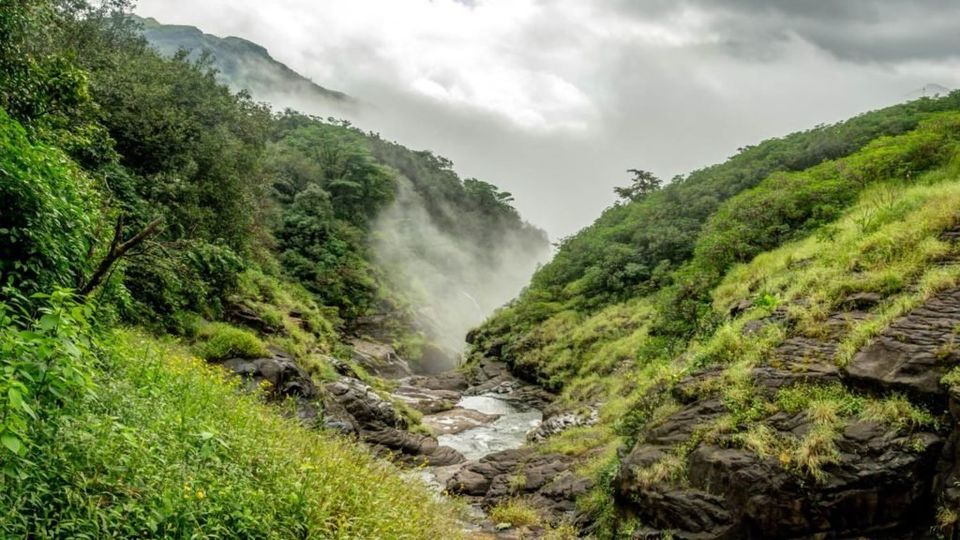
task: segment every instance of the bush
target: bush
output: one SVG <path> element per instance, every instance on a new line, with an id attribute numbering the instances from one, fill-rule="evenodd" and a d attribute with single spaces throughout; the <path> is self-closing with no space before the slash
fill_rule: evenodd
<path id="1" fill-rule="evenodd" d="M 263 342 L 252 332 L 233 327 L 224 323 L 212 323 L 200 329 L 198 337 L 199 342 L 195 349 L 197 354 L 202 358 L 208 361 L 219 361 L 234 358 L 260 358 L 268 355 L 269 351 Z"/>
<path id="2" fill-rule="evenodd" d="M 67 157 L 58 151 L 29 143 L 23 128 L 0 109 L 0 285 L 13 284 L 26 293 L 45 290 L 55 286 L 74 286 L 81 278 L 94 237 L 94 225 L 99 205 L 90 180 L 73 166 Z"/>
<path id="3" fill-rule="evenodd" d="M 91 307 L 76 304 L 68 291 L 58 290 L 51 295 L 35 294 L 29 301 L 21 296 L 8 292 L 13 298 L 10 304 L 0 303 L 0 404 L 0 467 L 4 473 L 0 477 L 0 487 L 4 487 L 4 477 L 15 483 L 17 478 L 22 479 L 23 468 L 30 465 L 48 433 L 44 433 L 43 419 L 59 408 L 83 397 L 91 388 L 90 377 L 92 344 L 88 320 L 92 312 Z M 37 302 L 43 303 L 35 316 L 29 316 L 26 307 Z"/>

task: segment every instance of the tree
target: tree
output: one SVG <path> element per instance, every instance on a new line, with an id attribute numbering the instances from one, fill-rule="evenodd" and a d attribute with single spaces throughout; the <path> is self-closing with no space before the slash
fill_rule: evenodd
<path id="1" fill-rule="evenodd" d="M 662 181 L 652 173 L 648 171 L 637 169 L 628 169 L 627 172 L 635 175 L 631 180 L 631 184 L 625 187 L 615 187 L 614 192 L 625 201 L 638 201 L 645 198 L 662 187 Z"/>

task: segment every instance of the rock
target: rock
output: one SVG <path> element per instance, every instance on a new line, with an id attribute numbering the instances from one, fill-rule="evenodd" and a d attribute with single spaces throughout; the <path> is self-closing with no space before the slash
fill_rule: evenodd
<path id="1" fill-rule="evenodd" d="M 354 351 L 353 360 L 369 372 L 380 377 L 391 379 L 396 379 L 412 375 L 409 365 L 398 355 L 393 347 L 384 343 L 370 341 L 354 338 L 351 342 Z"/>
<path id="2" fill-rule="evenodd" d="M 857 353 L 844 369 L 845 375 L 852 380 L 869 387 L 905 391 L 916 397 L 945 403 L 947 391 L 940 383 L 940 379 L 960 360 L 960 351 L 954 343 L 960 323 L 960 287 L 939 294 L 920 307 L 894 321 L 874 342 Z"/>
<path id="3" fill-rule="evenodd" d="M 344 377 L 339 380 L 325 385 L 326 392 L 335 403 L 331 403 L 327 408 L 331 410 L 341 409 L 353 419 L 353 423 L 359 430 L 374 431 L 388 427 L 403 429 L 407 427 L 407 422 L 396 410 L 394 406 L 390 401 L 383 398 L 370 387 L 357 379 Z"/>
<path id="4" fill-rule="evenodd" d="M 448 390 L 435 390 L 421 386 L 408 379 L 403 379 L 401 385 L 393 391 L 393 395 L 407 403 L 415 409 L 425 414 L 434 414 L 452 409 L 460 398 L 460 392 Z"/>
<path id="5" fill-rule="evenodd" d="M 345 435 L 355 435 L 357 432 L 356 427 L 348 421 L 341 418 L 337 418 L 332 416 L 325 417 L 321 425 L 323 428 Z"/>
<path id="6" fill-rule="evenodd" d="M 867 311 L 877 306 L 883 300 L 883 296 L 877 293 L 869 292 L 860 292 L 849 295 L 842 301 L 841 305 L 845 311 Z"/>
<path id="7" fill-rule="evenodd" d="M 454 449 L 444 446 L 440 446 L 435 438 L 427 435 L 414 433 L 396 428 L 386 428 L 376 431 L 362 431 L 361 435 L 364 441 L 384 448 L 399 454 L 398 457 L 402 460 L 415 465 L 446 466 L 458 464 L 465 461 L 464 457 Z"/>
<path id="8" fill-rule="evenodd" d="M 826 384 L 840 381 L 840 370 L 833 361 L 820 359 L 810 356 L 803 360 L 788 359 L 777 363 L 777 367 L 771 366 L 761 366 L 753 369 L 751 374 L 756 385 L 769 397 L 773 397 L 780 389 L 799 384 Z"/>
<path id="9" fill-rule="evenodd" d="M 447 489 L 451 492 L 480 498 L 484 507 L 491 507 L 503 500 L 518 496 L 522 496 L 536 507 L 556 516 L 576 513 L 576 499 L 589 491 L 594 486 L 591 479 L 577 476 L 571 470 L 574 458 L 558 454 L 539 454 L 530 447 L 493 453 L 475 462 L 468 462 L 447 481 Z"/>
<path id="10" fill-rule="evenodd" d="M 729 310 L 729 318 L 735 318 L 752 308 L 754 304 L 752 300 L 746 299 L 742 299 Z"/>
<path id="11" fill-rule="evenodd" d="M 710 398 L 694 403 L 683 408 L 679 411 L 671 415 L 659 424 L 648 429 L 644 435 L 644 441 L 648 444 L 662 446 L 667 446 L 682 443 L 690 439 L 694 431 L 701 425 L 707 423 L 725 413 L 726 409 L 720 400 L 715 398 Z"/>
<path id="12" fill-rule="evenodd" d="M 538 427 L 527 436 L 527 439 L 533 442 L 539 442 L 574 427 L 589 426 L 595 425 L 599 420 L 599 414 L 597 409 L 591 409 L 589 412 L 579 413 L 571 411 L 553 414 L 545 418 Z"/>
<path id="13" fill-rule="evenodd" d="M 226 312 L 226 319 L 230 322 L 237 325 L 245 326 L 263 334 L 277 334 L 281 332 L 282 328 L 266 322 L 254 309 L 247 305 L 242 303 L 228 305 Z"/>
<path id="14" fill-rule="evenodd" d="M 676 538 L 720 539 L 737 538 L 876 537 L 895 537 L 901 531 L 917 529 L 932 520 L 931 503 L 932 478 L 944 441 L 934 433 L 903 434 L 882 424 L 852 420 L 844 426 L 836 443 L 840 461 L 823 466 L 823 478 L 818 481 L 782 467 L 776 457 L 762 458 L 750 450 L 704 442 L 698 443 L 685 458 L 687 484 L 678 485 L 665 481 L 641 481 L 636 473 L 675 452 L 682 437 L 674 436 L 679 432 L 691 433 L 697 410 L 714 411 L 709 399 L 703 403 L 695 403 L 667 418 L 659 428 L 665 432 L 638 443 L 622 461 L 616 482 L 618 500 L 653 528 L 670 532 Z M 778 414 L 763 421 L 785 437 L 802 436 L 809 428 L 809 421 L 801 415 Z"/>
<path id="15" fill-rule="evenodd" d="M 327 396 L 326 407 L 329 421 L 341 431 L 348 432 L 347 425 L 366 442 L 398 454 L 401 460 L 419 464 L 423 463 L 436 466 L 443 466 L 464 462 L 464 457 L 454 449 L 444 446 L 440 446 L 435 437 L 406 431 L 408 426 L 407 422 L 390 401 L 382 397 L 370 387 L 357 379 L 344 377 L 324 386 Z"/>
<path id="16" fill-rule="evenodd" d="M 670 390 L 672 397 L 681 403 L 688 404 L 693 402 L 702 397 L 703 397 L 705 390 L 711 386 L 716 386 L 716 381 L 724 372 L 726 366 L 711 366 L 696 371 L 685 377 L 676 383 Z M 663 392 L 664 388 L 658 388 L 654 390 L 657 393 Z"/>
<path id="17" fill-rule="evenodd" d="M 255 387 L 265 382 L 269 383 L 270 387 L 269 393 L 273 398 L 296 397 L 310 399 L 317 397 L 317 390 L 310 377 L 291 357 L 280 351 L 274 351 L 274 356 L 268 358 L 250 359 L 235 358 L 224 361 L 221 365 L 227 369 L 251 382 Z"/>
<path id="18" fill-rule="evenodd" d="M 434 390 L 442 390 L 454 392 L 462 392 L 468 389 L 470 385 L 464 373 L 457 371 L 449 371 L 444 373 L 430 376 L 414 376 L 402 381 L 405 384 L 412 386 Z"/>
<path id="19" fill-rule="evenodd" d="M 487 414 L 474 410 L 457 407 L 443 412 L 426 416 L 422 420 L 423 424 L 432 429 L 435 434 L 442 435 L 455 434 L 470 429 L 491 423 L 500 417 L 500 415 L 491 414 Z"/>

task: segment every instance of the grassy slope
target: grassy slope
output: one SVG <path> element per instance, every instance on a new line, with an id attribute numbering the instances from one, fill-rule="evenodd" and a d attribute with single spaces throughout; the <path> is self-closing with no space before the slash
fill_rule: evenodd
<path id="1" fill-rule="evenodd" d="M 174 342 L 149 337 L 135 330 L 114 331 L 94 373 L 95 389 L 89 398 L 64 410 L 62 417 L 51 419 L 59 425 L 55 443 L 39 445 L 30 456 L 34 468 L 45 468 L 49 475 L 28 469 L 22 482 L 10 481 L 4 492 L 0 535 L 12 537 L 147 537 L 192 538 L 238 537 L 263 538 L 424 538 L 457 536 L 449 517 L 455 514 L 422 486 L 402 478 L 399 470 L 349 441 L 305 429 L 249 395 L 239 394 L 234 383 Z"/>
<path id="2" fill-rule="evenodd" d="M 573 411 L 599 408 L 599 424 L 572 429 L 543 443 L 542 449 L 581 457 L 581 472 L 598 478 L 600 487 L 580 502 L 610 527 L 615 520 L 608 482 L 618 463 L 616 449 L 633 443 L 644 431 L 679 408 L 667 392 L 681 377 L 705 366 L 724 365 L 721 376 L 697 391 L 721 394 L 732 412 L 676 448 L 676 455 L 644 472 L 651 481 L 682 480 L 685 453 L 706 437 L 734 433 L 740 444 L 759 453 L 778 455 L 784 467 L 816 479 L 820 467 L 835 456 L 831 441 L 842 418 L 859 415 L 911 428 L 932 423 L 930 415 L 901 398 L 875 399 L 838 388 L 799 387 L 770 401 L 759 398 L 747 376 L 751 367 L 769 360 L 771 351 L 791 334 L 817 336 L 827 316 L 850 294 L 875 291 L 884 298 L 870 321 L 853 323 L 844 332 L 836 361 L 841 364 L 894 319 L 940 290 L 960 284 L 960 265 L 939 262 L 957 255 L 956 247 L 939 239 L 940 232 L 957 226 L 960 203 L 960 154 L 957 143 L 959 117 L 954 113 L 941 113 L 926 119 L 915 132 L 875 140 L 851 156 L 792 173 L 778 173 L 721 205 L 699 235 L 692 260 L 678 274 L 677 282 L 691 276 L 710 284 L 701 321 L 710 321 L 698 335 L 680 340 L 659 331 L 677 294 L 677 287 L 667 287 L 592 311 L 568 307 L 510 338 L 514 340 L 502 356 L 523 372 L 533 372 L 560 390 L 561 407 Z M 818 429 L 802 440 L 776 441 L 757 421 L 778 410 L 805 411 L 818 420 Z M 766 319 L 779 305 L 786 308 L 793 324 L 789 326 Z M 741 331 L 748 321 L 763 321 L 762 327 L 746 335 Z M 751 307 L 734 318 L 727 316 L 733 306 L 745 304 Z M 490 343 L 489 327 L 481 330 L 481 347 Z M 509 308 L 497 316 L 517 317 L 517 312 Z"/>
<path id="3" fill-rule="evenodd" d="M 115 319 L 108 303 L 98 311 L 72 304 L 66 291 L 55 292 L 56 302 L 41 296 L 28 300 L 12 289 L 4 289 L 0 309 L 0 538 L 225 538 L 444 538 L 458 536 L 449 518 L 456 514 L 421 484 L 404 479 L 401 471 L 351 441 L 303 428 L 254 396 L 242 394 L 225 373 L 195 357 L 194 352 L 212 358 L 266 354 L 262 340 L 248 331 L 184 316 L 183 327 L 196 329 L 192 351 L 179 342 L 150 337 L 135 330 L 105 331 Z M 0 111 L 0 192 L 10 212 L 0 214 L 2 232 L 36 249 L 31 251 L 14 242 L 0 265 L 4 278 L 20 285 L 49 275 L 70 283 L 84 260 L 93 219 L 84 212 L 96 207 L 90 179 L 59 151 L 27 141 L 23 129 Z M 233 301 L 245 305 L 278 331 L 265 339 L 289 351 L 319 379 L 334 375 L 324 354 L 337 350 L 337 339 L 328 315 L 301 287 L 251 269 L 242 274 Z M 90 329 L 92 319 L 102 330 Z"/>

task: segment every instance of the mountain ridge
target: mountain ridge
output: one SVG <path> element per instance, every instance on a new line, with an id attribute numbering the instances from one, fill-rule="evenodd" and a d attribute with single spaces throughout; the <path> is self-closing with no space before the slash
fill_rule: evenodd
<path id="1" fill-rule="evenodd" d="M 268 101 L 279 96 L 294 96 L 307 99 L 314 99 L 341 106 L 354 104 L 355 100 L 345 93 L 319 85 L 271 56 L 267 48 L 245 38 L 234 36 L 222 37 L 207 33 L 197 27 L 189 25 L 170 25 L 161 23 L 154 18 L 131 15 L 131 19 L 142 25 L 142 34 L 152 48 L 168 58 L 181 50 L 188 51 L 192 59 L 199 58 L 204 51 L 210 54 L 213 67 L 217 69 L 219 79 L 236 91 L 247 89 L 255 99 Z"/>

